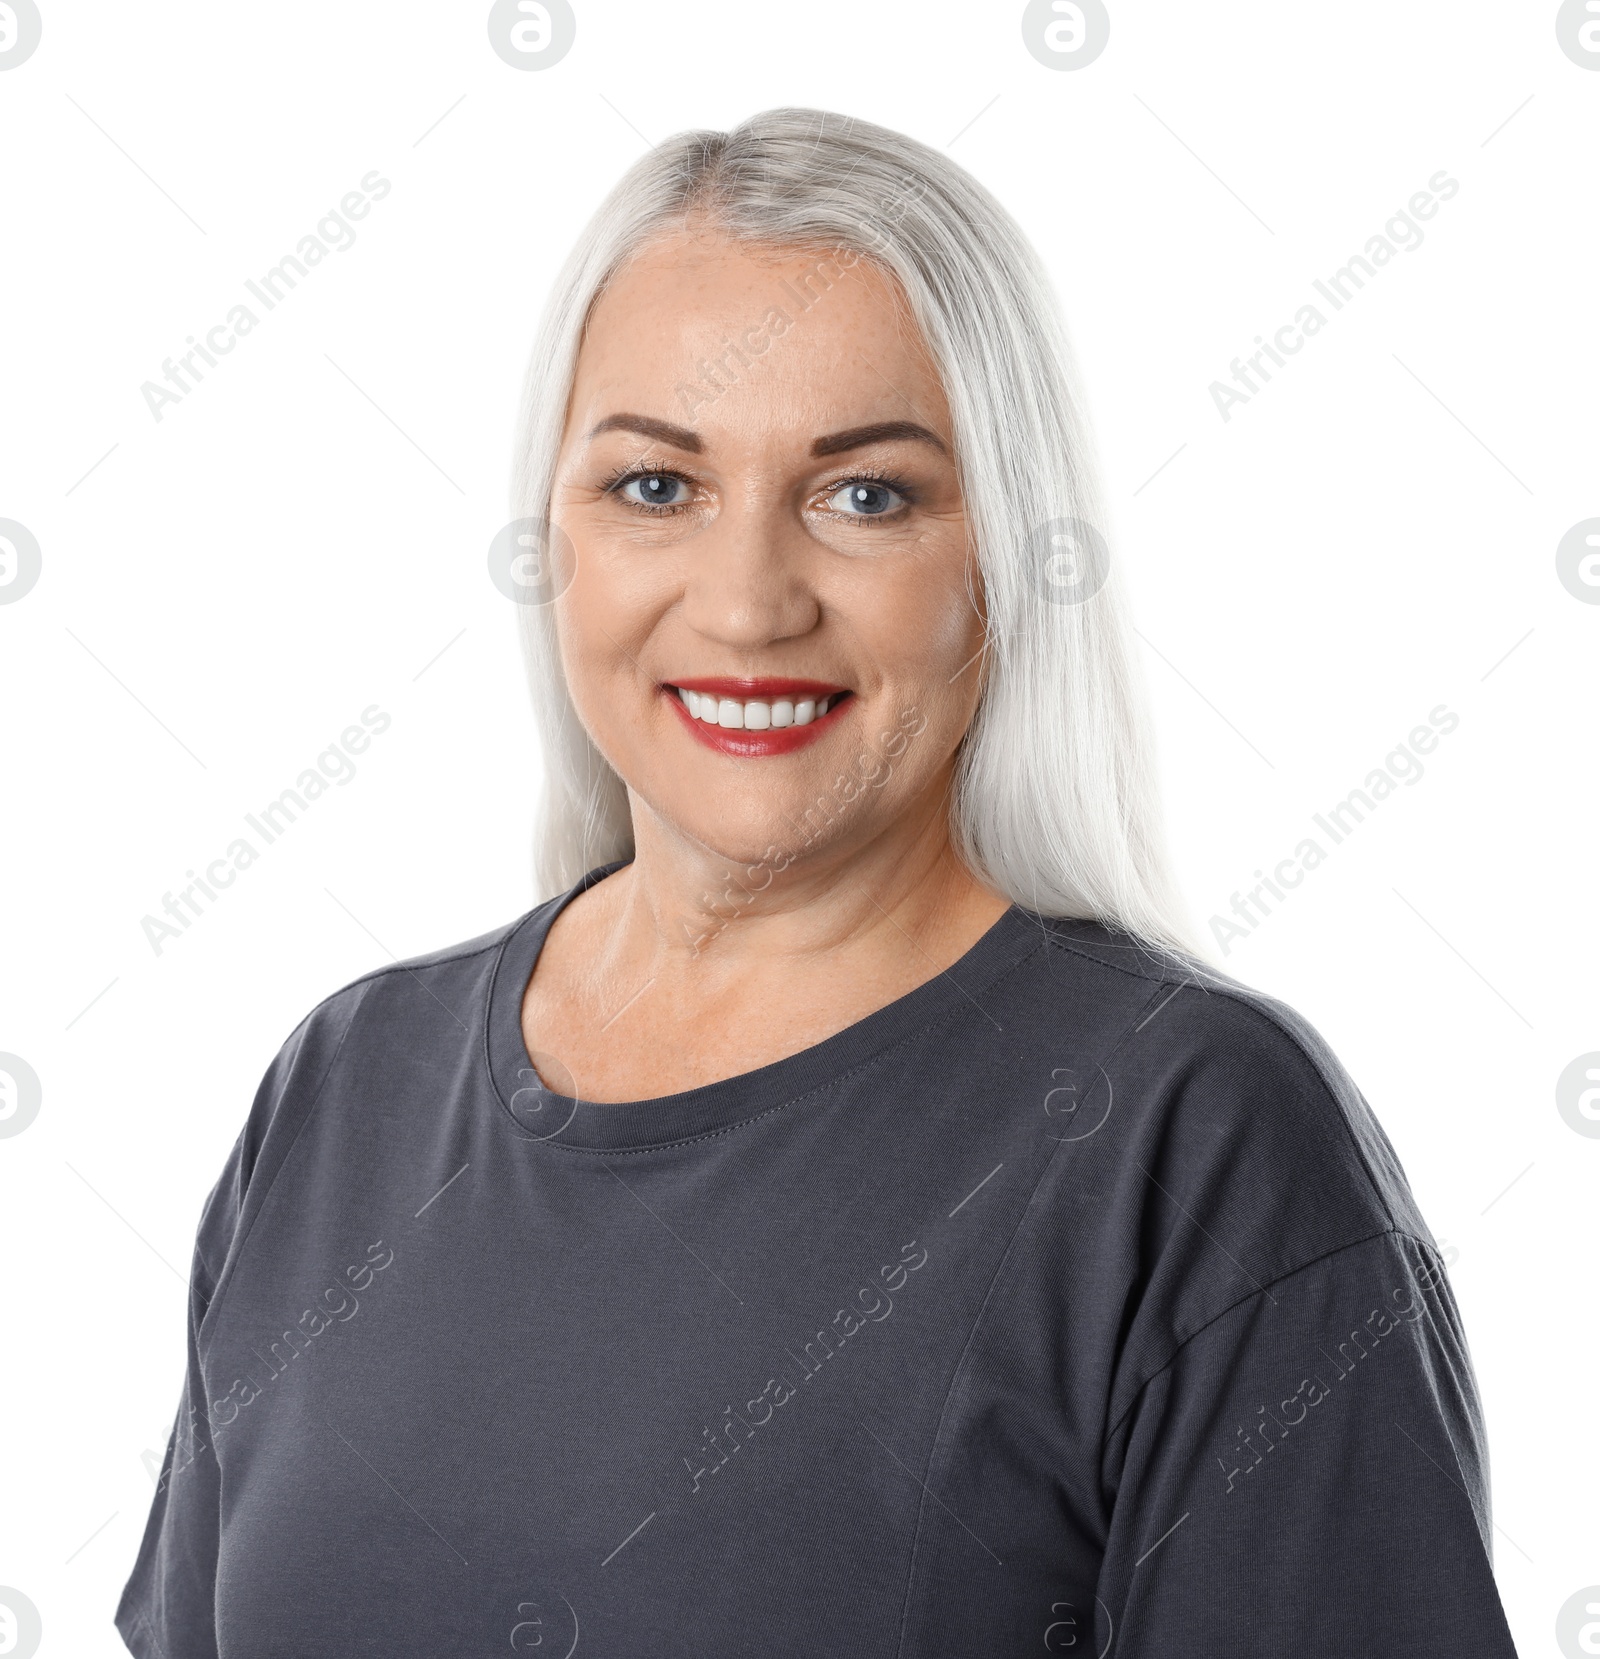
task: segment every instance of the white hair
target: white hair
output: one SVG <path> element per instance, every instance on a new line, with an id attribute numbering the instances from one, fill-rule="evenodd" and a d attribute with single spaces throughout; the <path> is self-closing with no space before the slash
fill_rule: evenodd
<path id="1" fill-rule="evenodd" d="M 1017 223 L 984 187 L 939 151 L 886 128 L 813 109 L 783 108 L 757 114 L 729 132 L 691 131 L 666 140 L 633 165 L 591 218 L 557 278 L 527 370 L 512 491 L 514 516 L 544 526 L 580 343 L 591 306 L 615 271 L 643 246 L 695 217 L 732 238 L 760 245 L 834 249 L 840 263 L 868 257 L 898 281 L 940 373 L 951 413 L 961 489 L 987 607 L 986 668 L 979 703 L 958 751 L 949 811 L 952 844 L 971 872 L 1002 895 L 1043 915 L 1096 919 L 1163 953 L 1194 950 L 1164 849 L 1152 750 L 1086 425 L 1077 400 L 1075 372 L 1047 277 Z M 633 834 L 625 786 L 585 732 L 565 686 L 550 603 L 522 606 L 524 651 L 546 771 L 535 853 L 536 881 L 547 895 L 563 891 L 596 866 L 633 855 Z M 1063 575 L 1063 552 L 1086 561 Z"/>

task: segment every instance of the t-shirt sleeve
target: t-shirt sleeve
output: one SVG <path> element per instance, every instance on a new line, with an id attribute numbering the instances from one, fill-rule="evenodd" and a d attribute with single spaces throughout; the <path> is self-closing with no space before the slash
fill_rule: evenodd
<path id="1" fill-rule="evenodd" d="M 188 1298 L 185 1378 L 136 1565 L 119 1602 L 114 1623 L 136 1659 L 216 1659 L 214 1606 L 221 1476 L 211 1444 L 210 1414 L 199 1349 L 199 1330 L 218 1286 L 220 1271 L 237 1228 L 250 1132 L 247 1127 L 236 1142 L 221 1176 L 206 1202 L 193 1251 Z"/>
<path id="2" fill-rule="evenodd" d="M 220 1537 L 221 1471 L 213 1442 L 238 1412 L 240 1403 L 225 1387 L 209 1390 L 204 1365 L 210 1314 L 221 1301 L 256 1214 L 319 1097 L 352 1022 L 361 996 L 338 993 L 306 1017 L 281 1047 L 260 1081 L 250 1112 L 203 1207 L 192 1256 L 186 1320 L 186 1363 L 179 1403 L 138 1556 L 115 1613 L 115 1625 L 136 1659 L 217 1659 L 215 1593 Z"/>
<path id="3" fill-rule="evenodd" d="M 1190 1336 L 1145 1384 L 1106 1439 L 1103 1478 L 1115 1497 L 1099 1587 L 1099 1645 L 1123 1659 L 1282 1659 L 1411 1658 L 1426 1652 L 1471 1659 L 1516 1659 L 1492 1573 L 1492 1527 L 1484 1427 L 1459 1312 L 1436 1250 L 1406 1234 L 1389 1232 L 1333 1252 L 1251 1293 Z"/>

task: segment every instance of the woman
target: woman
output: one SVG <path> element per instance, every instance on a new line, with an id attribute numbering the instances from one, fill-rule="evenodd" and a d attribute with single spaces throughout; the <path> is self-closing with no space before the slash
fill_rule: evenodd
<path id="1" fill-rule="evenodd" d="M 118 1628 L 139 1656 L 496 1652 L 692 1655 L 1321 1655 L 1512 1654 L 1493 1580 L 1483 1430 L 1462 1326 L 1436 1246 L 1369 1108 L 1317 1035 L 1289 1009 L 1207 972 L 1189 952 L 1160 849 L 1150 767 L 1066 355 L 1034 257 L 996 201 L 943 156 L 890 131 L 785 109 L 665 144 L 638 163 L 597 214 L 563 273 L 530 369 L 506 581 L 521 598 L 547 777 L 539 860 L 549 900 L 485 938 L 369 974 L 316 1007 L 277 1055 L 201 1223 L 194 1260 L 187 1393 Z"/>

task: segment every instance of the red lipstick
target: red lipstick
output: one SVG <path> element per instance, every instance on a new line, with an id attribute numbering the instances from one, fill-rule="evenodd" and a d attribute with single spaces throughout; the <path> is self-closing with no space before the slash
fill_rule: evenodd
<path id="1" fill-rule="evenodd" d="M 662 683 L 659 688 L 691 735 L 709 749 L 740 759 L 790 754 L 831 731 L 854 703 L 848 687 L 810 679 L 781 676 L 734 677 L 695 676 Z M 806 724 L 760 730 L 724 727 L 694 717 L 676 691 L 679 687 L 723 699 L 763 701 L 834 698 L 827 712 Z"/>
<path id="2" fill-rule="evenodd" d="M 696 677 L 682 678 L 665 684 L 739 701 L 754 699 L 769 701 L 784 697 L 809 697 L 814 699 L 841 693 L 849 689 L 841 685 L 809 679 L 778 676 L 756 677 Z"/>

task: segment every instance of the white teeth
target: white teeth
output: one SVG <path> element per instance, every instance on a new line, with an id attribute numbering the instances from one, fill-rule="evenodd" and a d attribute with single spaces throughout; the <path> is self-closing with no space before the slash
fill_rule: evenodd
<path id="1" fill-rule="evenodd" d="M 674 689 L 692 717 L 728 729 L 762 730 L 806 725 L 825 714 L 841 694 L 817 699 L 805 698 L 795 701 L 785 698 L 770 702 L 752 699 L 741 702 L 679 687 Z"/>

